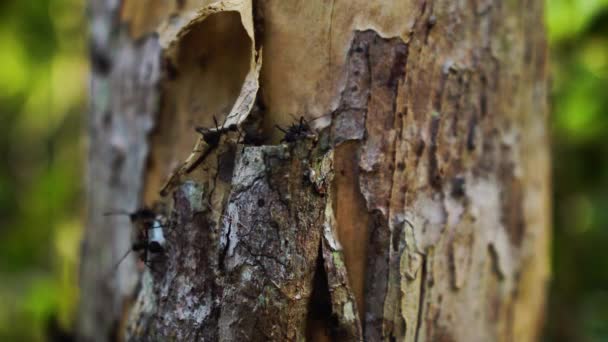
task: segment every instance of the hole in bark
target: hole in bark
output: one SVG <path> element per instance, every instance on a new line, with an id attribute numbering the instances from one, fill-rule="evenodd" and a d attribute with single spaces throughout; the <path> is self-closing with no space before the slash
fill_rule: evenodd
<path id="1" fill-rule="evenodd" d="M 313 281 L 313 290 L 309 300 L 306 333 L 306 341 L 319 341 L 340 340 L 336 333 L 335 329 L 338 325 L 336 318 L 332 315 L 331 296 L 328 286 L 328 280 L 324 265 L 321 247 L 320 244 L 315 274 Z"/>
<path id="2" fill-rule="evenodd" d="M 313 289 L 309 300 L 308 307 L 306 331 L 306 341 L 345 341 L 349 340 L 349 334 L 340 323 L 339 318 L 332 312 L 332 302 L 331 293 L 329 289 L 329 282 L 324 265 L 324 261 L 322 251 L 322 244 L 320 244 L 315 273 L 313 280 Z"/>
<path id="3" fill-rule="evenodd" d="M 191 152 L 198 136 L 194 131 L 195 125 L 207 128 L 215 127 L 214 116 L 221 125 L 239 96 L 251 63 L 252 51 L 252 42 L 243 26 L 238 12 L 232 11 L 213 14 L 191 26 L 181 35 L 177 37 L 177 41 L 164 50 L 163 69 L 164 78 L 161 84 L 162 107 L 152 138 L 149 158 L 155 160 L 158 167 L 147 171 L 146 187 L 151 195 L 160 188 L 172 171 L 174 166 L 181 164 Z M 220 166 L 222 180 L 227 181 L 231 179 L 233 165 L 225 159 Z"/>
<path id="4" fill-rule="evenodd" d="M 213 114 L 221 121 L 232 107 L 238 96 L 249 68 L 251 53 L 251 41 L 241 23 L 239 14 L 235 12 L 224 12 L 211 15 L 199 24 L 193 27 L 189 33 L 185 35 L 179 44 L 176 66 L 181 76 L 176 82 L 171 92 L 175 99 L 177 110 L 185 112 L 191 116 L 197 124 L 206 127 L 213 127 Z"/>

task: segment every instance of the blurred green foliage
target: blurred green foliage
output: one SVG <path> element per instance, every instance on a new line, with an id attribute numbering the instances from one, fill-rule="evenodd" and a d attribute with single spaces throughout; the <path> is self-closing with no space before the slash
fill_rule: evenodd
<path id="1" fill-rule="evenodd" d="M 546 15 L 551 48 L 551 63 L 552 83 L 551 96 L 552 116 L 554 209 L 553 276 L 549 305 L 546 341 L 608 341 L 608 94 L 608 0 L 547 0 Z"/>
<path id="2" fill-rule="evenodd" d="M 83 161 L 82 126 L 86 105 L 87 56 L 86 51 L 86 21 L 83 0 L 37 0 L 33 1 L 3 0 L 0 4 L 0 152 L 3 163 L 0 169 L 0 340 L 45 340 L 49 330 L 70 330 L 74 322 L 74 311 L 78 296 L 77 282 L 78 250 L 81 228 L 80 213 L 82 209 Z M 608 341 L 608 258 L 605 251 L 608 241 L 608 0 L 546 0 L 546 17 L 551 48 L 552 87 L 551 91 L 554 164 L 554 248 L 553 265 L 554 279 L 551 290 L 545 339 L 549 341 Z"/>
<path id="3" fill-rule="evenodd" d="M 31 341 L 44 340 L 48 330 L 70 330 L 73 322 L 77 293 L 77 263 L 81 224 L 79 220 L 81 207 L 83 150 L 81 140 L 83 114 L 86 108 L 86 80 L 87 70 L 84 9 L 82 0 L 37 0 L 33 1 L 3 0 L 0 5 L 0 157 L 3 161 L 0 172 L 0 341 Z"/>

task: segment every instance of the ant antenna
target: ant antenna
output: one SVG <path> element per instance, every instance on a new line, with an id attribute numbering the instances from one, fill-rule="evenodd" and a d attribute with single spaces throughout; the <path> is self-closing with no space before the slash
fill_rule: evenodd
<path id="1" fill-rule="evenodd" d="M 286 130 L 278 125 L 274 124 L 276 125 L 274 126 L 282 132 L 286 134 L 288 133 Z"/>
<path id="2" fill-rule="evenodd" d="M 116 272 L 116 271 L 120 265 L 127 257 L 130 253 L 131 253 L 132 249 L 129 249 L 119 260 L 114 266 L 112 270 L 112 273 Z"/>
<path id="3" fill-rule="evenodd" d="M 299 123 L 300 125 L 305 124 L 309 125 L 310 122 L 306 119 L 303 115 L 298 118 L 296 115 L 290 113 L 289 115 L 295 120 L 300 122 Z M 313 121 L 317 119 L 316 117 Z"/>

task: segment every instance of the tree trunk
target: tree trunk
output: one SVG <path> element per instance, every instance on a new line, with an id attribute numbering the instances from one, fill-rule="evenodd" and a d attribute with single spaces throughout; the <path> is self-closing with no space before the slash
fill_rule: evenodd
<path id="1" fill-rule="evenodd" d="M 90 0 L 92 65 L 87 228 L 82 250 L 80 339 L 239 341 L 243 340 L 488 341 L 525 341 L 537 339 L 541 330 L 549 268 L 550 183 L 547 126 L 547 52 L 542 20 L 542 1 L 450 0 L 351 1 L 191 0 L 174 1 Z M 136 218 L 133 227 L 127 217 L 102 215 L 107 211 L 134 211 L 142 206 L 153 208 L 162 227 L 162 240 Z M 145 242 L 162 242 L 162 252 L 144 249 L 145 265 L 134 253 L 117 267 L 113 266 L 143 233 Z"/>

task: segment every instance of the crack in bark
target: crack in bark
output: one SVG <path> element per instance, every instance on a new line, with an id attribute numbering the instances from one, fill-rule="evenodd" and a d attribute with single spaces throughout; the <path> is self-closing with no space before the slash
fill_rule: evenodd
<path id="1" fill-rule="evenodd" d="M 219 268 L 223 273 L 225 270 L 225 263 L 224 263 L 228 250 L 230 246 L 230 237 L 232 226 L 232 221 L 230 220 L 228 227 L 228 229 L 225 235 L 226 243 L 220 254 L 219 259 Z"/>
<path id="2" fill-rule="evenodd" d="M 415 338 L 415 342 L 419 342 L 420 333 L 422 325 L 423 319 L 426 290 L 427 276 L 427 258 L 424 254 L 421 267 L 420 295 L 418 299 L 419 300 L 418 307 L 418 316 L 416 326 Z"/>

